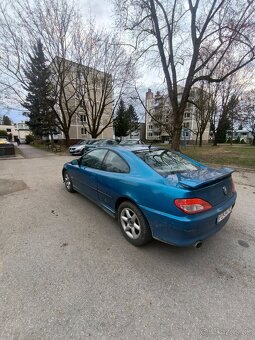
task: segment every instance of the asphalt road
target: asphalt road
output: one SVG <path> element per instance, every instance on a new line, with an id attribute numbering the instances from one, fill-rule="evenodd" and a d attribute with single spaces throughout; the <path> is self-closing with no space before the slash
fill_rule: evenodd
<path id="1" fill-rule="evenodd" d="M 39 149 L 27 144 L 19 144 L 21 145 L 17 146 L 20 150 L 23 156 L 23 157 L 28 158 L 38 158 L 54 156 L 54 154 L 45 150 Z"/>
<path id="2" fill-rule="evenodd" d="M 69 194 L 65 189 L 61 179 L 62 164 L 71 158 L 62 156 L 0 161 L 0 339 L 82 339 L 86 338 L 101 339 L 255 339 L 255 333 L 255 174 L 243 173 L 235 175 L 238 200 L 230 220 L 224 229 L 203 244 L 203 248 L 178 248 L 155 241 L 142 248 L 133 247 L 123 237 L 116 222 L 104 212 L 79 194 Z"/>

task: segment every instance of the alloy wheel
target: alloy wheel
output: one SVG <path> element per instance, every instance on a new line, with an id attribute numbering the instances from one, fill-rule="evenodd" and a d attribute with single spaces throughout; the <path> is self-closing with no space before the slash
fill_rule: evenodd
<path id="1" fill-rule="evenodd" d="M 137 216 L 134 211 L 129 208 L 124 208 L 121 212 L 120 217 L 121 225 L 123 229 L 127 236 L 131 238 L 131 239 L 135 239 L 139 238 L 141 231 L 141 227 L 140 222 Z"/>
<path id="2" fill-rule="evenodd" d="M 67 190 L 71 190 L 71 181 L 69 176 L 68 173 L 65 173 L 64 179 Z"/>

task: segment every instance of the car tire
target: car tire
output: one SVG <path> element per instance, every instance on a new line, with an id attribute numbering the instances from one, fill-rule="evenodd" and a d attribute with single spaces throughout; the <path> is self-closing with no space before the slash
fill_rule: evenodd
<path id="1" fill-rule="evenodd" d="M 125 238 L 132 244 L 136 246 L 140 246 L 144 245 L 149 242 L 152 238 L 151 230 L 146 219 L 138 207 L 134 204 L 128 201 L 124 201 L 126 202 L 121 203 L 118 209 L 118 221 L 122 232 Z"/>
<path id="2" fill-rule="evenodd" d="M 66 170 L 63 175 L 63 177 L 65 185 L 67 191 L 71 193 L 73 193 L 76 191 L 73 188 L 73 184 L 70 176 L 68 172 Z"/>

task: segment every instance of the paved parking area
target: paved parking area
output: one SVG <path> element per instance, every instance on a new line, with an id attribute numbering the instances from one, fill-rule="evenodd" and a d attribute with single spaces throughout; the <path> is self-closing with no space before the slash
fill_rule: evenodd
<path id="1" fill-rule="evenodd" d="M 32 145 L 24 144 L 19 144 L 21 145 L 17 146 L 21 152 L 23 157 L 28 158 L 38 158 L 54 156 L 54 154 L 45 150 L 37 148 L 38 147 L 33 147 Z"/>
<path id="2" fill-rule="evenodd" d="M 79 194 L 69 194 L 64 188 L 61 178 L 62 163 L 72 158 L 64 156 L 0 161 L 0 246 L 0 339 L 163 339 L 253 339 L 255 335 L 255 217 L 255 174 L 241 173 L 235 175 L 238 200 L 230 220 L 223 230 L 203 244 L 203 248 L 177 248 L 155 241 L 142 248 L 135 248 L 123 238 L 115 221 L 104 212 Z M 13 189 L 7 191 L 5 183 Z"/>

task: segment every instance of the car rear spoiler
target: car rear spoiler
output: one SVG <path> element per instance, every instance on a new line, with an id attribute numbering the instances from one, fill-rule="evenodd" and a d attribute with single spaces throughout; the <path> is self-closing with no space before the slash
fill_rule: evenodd
<path id="1" fill-rule="evenodd" d="M 218 169 L 208 168 L 203 169 L 193 172 L 194 177 L 190 175 L 186 177 L 184 172 L 181 177 L 182 177 L 179 181 L 179 183 L 182 187 L 190 189 L 197 189 L 214 183 L 218 182 L 223 179 L 230 176 L 235 170 L 230 168 L 224 168 L 226 167 Z M 194 175 L 197 174 L 197 176 Z"/>

